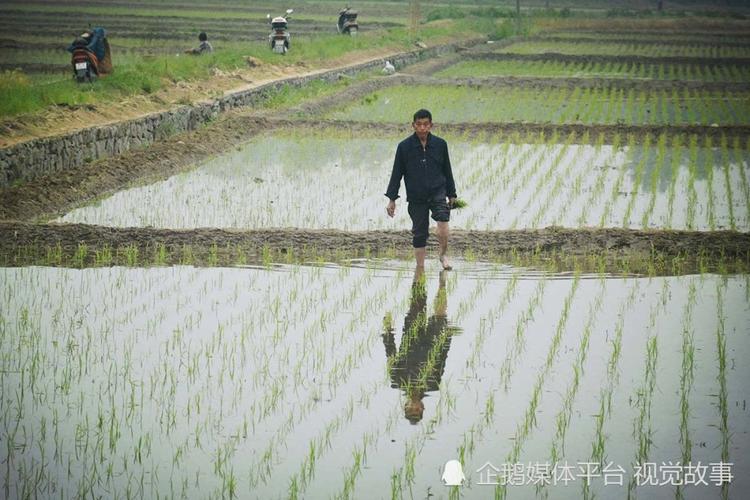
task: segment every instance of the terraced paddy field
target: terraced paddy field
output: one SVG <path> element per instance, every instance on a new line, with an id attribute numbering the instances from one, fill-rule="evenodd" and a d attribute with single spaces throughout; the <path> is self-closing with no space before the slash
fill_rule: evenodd
<path id="1" fill-rule="evenodd" d="M 749 145 L 737 139 L 699 142 L 698 136 L 647 136 L 641 145 L 635 137 L 616 136 L 611 144 L 604 144 L 604 137 L 547 134 L 507 136 L 469 133 L 449 138 L 454 159 L 453 167 L 463 181 L 462 197 L 469 201 L 469 206 L 453 213 L 454 228 L 480 230 L 559 227 L 618 227 L 644 229 L 750 230 L 750 207 L 747 170 Z M 408 219 L 404 210 L 395 220 L 382 216 L 383 194 L 372 187 L 381 185 L 388 176 L 398 135 L 366 140 L 348 131 L 282 132 L 259 137 L 226 156 L 218 157 L 194 170 L 152 185 L 133 188 L 64 215 L 57 221 L 117 227 L 151 227 L 167 229 L 220 228 L 253 229 L 282 227 L 366 230 L 403 228 Z M 349 193 L 345 196 L 326 195 L 325 203 L 320 201 L 322 193 Z"/>
<path id="2" fill-rule="evenodd" d="M 2 488 L 6 497 L 378 498 L 739 498 L 750 486 L 748 390 L 750 343 L 750 116 L 746 56 L 723 56 L 742 49 L 716 32 L 710 34 L 683 32 L 653 60 L 642 58 L 636 45 L 614 56 L 572 36 L 577 52 L 556 74 L 544 65 L 561 63 L 561 56 L 507 59 L 488 45 L 402 70 L 411 74 L 352 83 L 335 95 L 312 100 L 274 117 L 257 117 L 251 108 L 209 125 L 199 133 L 166 139 L 146 150 L 72 169 L 59 179 L 42 177 L 3 190 L 0 230 L 0 341 L 1 433 L 7 437 Z M 432 236 L 425 272 L 413 269 L 405 205 L 399 200 L 396 219 L 386 218 L 384 195 L 397 142 L 408 134 L 411 113 L 421 106 L 433 110 L 436 134 L 448 139 L 459 194 L 469 205 L 451 213 L 453 271 L 438 271 Z M 249 128 L 252 135 L 221 152 L 208 146 L 224 141 Z M 594 65 L 610 57 L 642 59 L 637 65 Z M 468 66 L 488 62 L 484 75 L 461 74 Z M 689 52 L 708 40 L 721 49 Z M 619 41 L 642 33 L 612 31 Z M 191 147 L 211 154 L 179 156 Z"/>
<path id="3" fill-rule="evenodd" d="M 555 40 L 553 41 L 523 42 L 515 43 L 508 47 L 499 49 L 498 52 L 506 52 L 520 54 L 537 54 L 550 52 L 566 54 L 607 55 L 620 55 L 654 57 L 692 57 L 715 58 L 745 58 L 750 56 L 750 45 L 726 45 L 719 42 L 713 44 L 702 42 L 644 43 L 634 40 L 630 42 L 617 41 L 613 42 L 601 41 L 584 41 L 570 42 Z"/>
<path id="4" fill-rule="evenodd" d="M 725 125 L 746 124 L 750 118 L 750 92 L 745 91 L 655 90 L 604 88 L 552 88 L 544 90 L 515 86 L 502 89 L 478 86 L 443 85 L 407 85 L 390 87 L 379 91 L 343 109 L 328 113 L 325 117 L 342 120 L 385 122 L 403 121 L 404 117 L 399 112 L 415 101 L 421 102 L 427 109 L 441 109 L 441 122 L 519 122 L 560 124 L 575 123 L 646 125 L 657 124 L 678 124 Z"/>
<path id="5" fill-rule="evenodd" d="M 456 63 L 435 73 L 436 77 L 466 78 L 473 77 L 559 77 L 582 78 L 619 78 L 682 81 L 728 82 L 747 83 L 750 79 L 750 66 L 730 64 L 722 65 L 672 64 L 640 62 L 602 61 L 591 62 L 583 61 L 561 61 L 551 58 L 547 60 L 527 61 L 510 59 L 491 61 L 486 60 L 476 61 L 467 60 Z"/>

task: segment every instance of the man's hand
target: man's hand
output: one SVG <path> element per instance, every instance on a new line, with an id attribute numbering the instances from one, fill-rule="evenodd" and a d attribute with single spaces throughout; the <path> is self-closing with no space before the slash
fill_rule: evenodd
<path id="1" fill-rule="evenodd" d="M 389 217 L 394 217 L 396 208 L 396 204 L 395 200 L 390 200 L 387 206 L 386 210 Z"/>
<path id="2" fill-rule="evenodd" d="M 457 198 L 453 197 L 454 198 L 448 198 L 448 204 L 449 208 L 453 208 L 455 202 Z"/>

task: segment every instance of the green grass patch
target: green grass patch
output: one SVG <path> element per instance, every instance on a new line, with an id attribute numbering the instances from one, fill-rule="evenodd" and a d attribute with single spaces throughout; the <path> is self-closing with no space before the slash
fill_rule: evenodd
<path id="1" fill-rule="evenodd" d="M 358 37 L 344 37 L 337 35 L 293 38 L 291 51 L 285 56 L 274 55 L 264 43 L 246 44 L 241 43 L 225 44 L 216 44 L 216 51 L 212 54 L 198 57 L 176 54 L 146 56 L 113 53 L 114 73 L 91 84 L 76 85 L 71 78 L 60 77 L 55 81 L 26 76 L 18 72 L 7 72 L 0 75 L 0 116 L 10 116 L 38 111 L 52 105 L 70 105 L 118 100 L 130 95 L 152 93 L 171 82 L 210 78 L 214 68 L 228 72 L 246 66 L 245 57 L 251 56 L 271 64 L 289 66 L 302 62 L 314 66 L 350 53 L 378 48 L 390 48 L 395 51 L 413 49 L 413 40 L 404 27 L 362 34 Z M 458 33 L 468 36 L 472 33 L 465 25 L 458 26 L 443 22 L 435 25 L 426 25 L 421 28 L 419 34 L 422 40 L 430 41 Z M 59 54 L 54 53 L 50 62 L 64 64 L 70 61 L 66 51 Z"/>

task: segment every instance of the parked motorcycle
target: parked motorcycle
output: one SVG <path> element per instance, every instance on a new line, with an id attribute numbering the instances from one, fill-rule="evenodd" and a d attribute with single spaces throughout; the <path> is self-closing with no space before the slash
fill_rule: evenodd
<path id="1" fill-rule="evenodd" d="M 270 46 L 274 53 L 278 53 L 284 55 L 290 49 L 290 35 L 288 31 L 288 21 L 293 10 L 294 9 L 287 9 L 284 16 L 271 18 L 270 14 L 266 15 L 272 27 L 272 31 L 269 37 Z"/>
<path id="2" fill-rule="evenodd" d="M 79 35 L 67 49 L 72 54 L 71 61 L 75 78 L 78 83 L 89 82 L 93 82 L 97 77 L 112 73 L 111 51 L 104 28 L 98 27 L 87 31 Z"/>
<path id="3" fill-rule="evenodd" d="M 340 34 L 347 34 L 351 36 L 357 35 L 359 26 L 357 20 L 358 12 L 347 7 L 340 11 L 337 25 L 337 29 Z"/>

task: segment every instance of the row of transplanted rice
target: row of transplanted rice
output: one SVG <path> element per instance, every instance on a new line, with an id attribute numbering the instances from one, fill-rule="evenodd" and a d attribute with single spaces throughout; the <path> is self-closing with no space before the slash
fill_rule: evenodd
<path id="1" fill-rule="evenodd" d="M 698 89 L 644 90 L 619 88 L 612 86 L 588 88 L 573 86 L 566 88 L 552 87 L 548 88 L 438 85 L 400 85 L 383 89 L 345 107 L 325 114 L 327 118 L 372 122 L 404 122 L 403 110 L 411 108 L 418 101 L 423 107 L 440 110 L 439 121 L 451 123 L 515 122 L 564 124 L 569 123 L 647 125 L 672 125 L 676 124 L 729 125 L 750 123 L 750 91 L 707 91 Z"/>
<path id="2" fill-rule="evenodd" d="M 693 135 L 617 136 L 606 145 L 602 136 L 549 134 L 496 136 L 473 131 L 463 136 L 448 137 L 459 195 L 468 202 L 468 206 L 452 214 L 452 228 L 481 229 L 531 228 L 551 226 L 750 230 L 750 194 L 748 174 L 750 142 L 736 138 L 711 139 Z M 292 227 L 354 229 L 401 229 L 409 225 L 404 204 L 393 220 L 385 216 L 384 198 L 398 136 L 366 140 L 349 132 L 275 134 L 253 140 L 238 151 L 216 158 L 195 170 L 151 185 L 125 190 L 99 202 L 67 213 L 60 221 L 123 227 L 195 228 L 204 227 L 247 228 Z"/>
<path id="3" fill-rule="evenodd" d="M 708 44 L 704 42 L 667 44 L 661 43 L 616 43 L 588 41 L 582 42 L 538 41 L 521 41 L 505 47 L 496 48 L 496 51 L 502 53 L 530 54 L 551 53 L 556 53 L 576 55 L 582 54 L 591 55 L 620 55 L 654 57 L 690 57 L 713 58 L 750 58 L 750 45 L 744 46 L 731 46 L 719 44 Z"/>
<path id="4" fill-rule="evenodd" d="M 503 60 L 473 60 L 467 59 L 437 72 L 433 76 L 444 77 L 478 77 L 501 76 L 528 77 L 566 77 L 589 78 L 619 78 L 687 81 L 692 80 L 711 82 L 750 82 L 750 65 L 720 64 L 715 65 L 695 64 L 678 64 L 612 61 L 608 62 L 597 61 L 579 62 L 561 61 L 551 58 L 543 61 Z"/>
<path id="5" fill-rule="evenodd" d="M 750 45 L 750 36 L 747 32 L 729 33 L 724 34 L 719 32 L 694 34 L 689 32 L 673 33 L 646 32 L 628 31 L 613 32 L 577 30 L 579 31 L 552 31 L 539 33 L 537 37 L 543 39 L 564 39 L 572 41 L 576 41 L 584 39 L 597 42 L 604 41 L 617 41 L 626 40 L 630 42 L 653 43 L 694 43 L 702 41 L 710 45 L 716 44 L 721 45 Z"/>
<path id="6" fill-rule="evenodd" d="M 39 267 L 0 269 L 0 341 L 3 346 L 0 379 L 4 399 L 0 430 L 7 441 L 3 485 L 5 497 L 102 497 L 118 492 L 124 497 L 259 498 L 345 498 L 400 497 L 411 491 L 441 491 L 442 466 L 450 459 L 462 460 L 467 481 L 461 493 L 485 499 L 503 491 L 491 483 L 510 478 L 507 465 L 533 463 L 554 473 L 555 481 L 537 494 L 585 493 L 578 465 L 600 461 L 610 471 L 608 487 L 600 468 L 587 488 L 594 493 L 617 491 L 650 498 L 654 491 L 705 499 L 707 490 L 718 494 L 716 462 L 733 462 L 734 480 L 723 488 L 730 498 L 750 487 L 746 449 L 750 425 L 743 404 L 750 397 L 746 316 L 750 306 L 749 277 L 706 275 L 659 278 L 620 278 L 536 275 L 508 266 L 462 263 L 462 274 L 427 275 L 424 284 L 411 288 L 411 264 L 379 261 L 358 267 L 279 266 L 273 269 L 105 268 L 78 270 Z M 700 463 L 706 486 L 676 487 L 656 472 L 656 486 L 638 486 L 649 479 L 638 463 Z M 529 498 L 535 488 L 512 483 L 509 498 Z M 573 468 L 569 483 L 559 480 L 555 466 Z"/>

